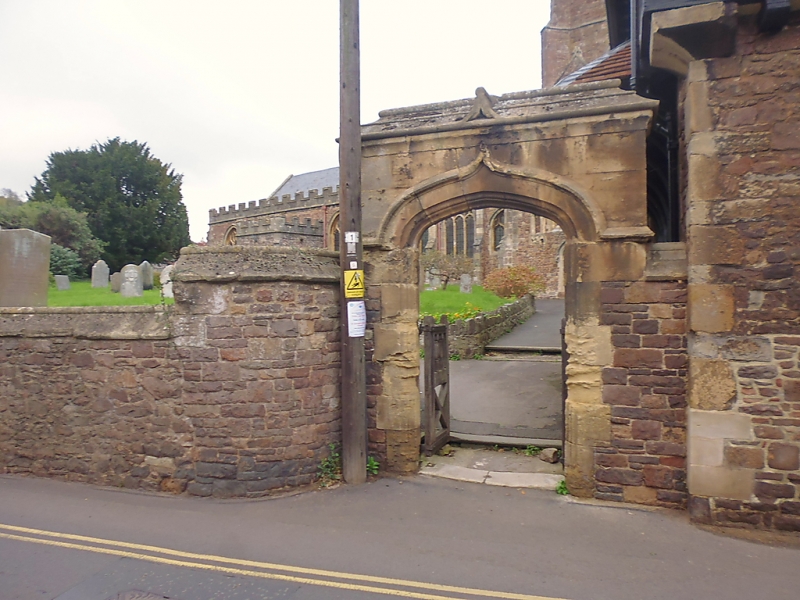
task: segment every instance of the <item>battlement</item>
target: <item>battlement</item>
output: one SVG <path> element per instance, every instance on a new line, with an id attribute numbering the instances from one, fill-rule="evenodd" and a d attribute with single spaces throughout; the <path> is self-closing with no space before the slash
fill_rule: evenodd
<path id="1" fill-rule="evenodd" d="M 302 220 L 296 217 L 289 219 L 282 217 L 275 217 L 275 218 L 250 222 L 244 221 L 237 224 L 237 237 L 242 238 L 271 234 L 282 233 L 300 236 L 321 237 L 324 233 L 324 226 L 322 221 L 313 222 L 312 219 L 308 218 Z"/>
<path id="2" fill-rule="evenodd" d="M 292 210 L 334 205 L 338 205 L 338 186 L 334 188 L 324 187 L 321 192 L 316 189 L 308 190 L 307 195 L 301 192 L 294 195 L 286 194 L 280 197 L 275 196 L 245 203 L 234 204 L 209 211 L 209 224 L 286 212 Z"/>

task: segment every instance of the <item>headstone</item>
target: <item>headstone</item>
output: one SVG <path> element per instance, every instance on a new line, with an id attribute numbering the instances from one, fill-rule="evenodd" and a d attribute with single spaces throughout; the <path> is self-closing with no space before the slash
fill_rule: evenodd
<path id="1" fill-rule="evenodd" d="M 109 286 L 109 268 L 106 262 L 102 260 L 99 260 L 92 266 L 91 288 L 104 288 Z"/>
<path id="2" fill-rule="evenodd" d="M 110 278 L 110 285 L 112 293 L 119 293 L 121 288 L 122 276 L 120 272 L 115 272 L 117 273 L 112 274 Z"/>
<path id="3" fill-rule="evenodd" d="M 139 266 L 141 276 L 142 288 L 145 290 L 149 290 L 153 289 L 154 285 L 153 269 L 148 261 L 143 261 Z"/>
<path id="4" fill-rule="evenodd" d="M 70 281 L 68 276 L 64 275 L 55 275 L 54 278 L 55 278 L 56 286 L 59 291 L 65 291 L 70 289 Z"/>
<path id="5" fill-rule="evenodd" d="M 171 276 L 171 274 L 174 266 L 170 265 L 162 269 L 160 277 L 161 279 L 161 284 L 162 296 L 165 298 L 174 298 L 173 287 Z"/>
<path id="6" fill-rule="evenodd" d="M 143 293 L 142 279 L 141 275 L 140 268 L 133 264 L 124 266 L 121 272 L 121 283 L 120 292 L 123 297 L 141 297 Z"/>
<path id="7" fill-rule="evenodd" d="M 26 229 L 17 229 L 13 230 L 1 229 L 0 234 L 0 307 L 21 307 L 46 306 L 49 281 L 50 249 L 50 237 L 40 233 Z"/>
<path id="8" fill-rule="evenodd" d="M 460 278 L 460 293 L 471 294 L 472 292 L 472 279 L 471 275 L 467 274 L 462 274 Z"/>
<path id="9" fill-rule="evenodd" d="M 429 285 L 430 289 L 440 289 L 442 284 L 440 277 L 436 276 L 432 276 L 430 279 L 430 283 Z"/>

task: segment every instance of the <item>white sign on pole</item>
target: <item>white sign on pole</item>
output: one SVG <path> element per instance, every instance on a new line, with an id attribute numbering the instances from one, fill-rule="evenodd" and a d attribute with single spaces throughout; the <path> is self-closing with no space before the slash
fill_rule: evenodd
<path id="1" fill-rule="evenodd" d="M 364 337 L 366 328 L 366 315 L 365 302 L 361 300 L 347 302 L 348 332 L 349 337 L 353 338 L 358 337 Z"/>

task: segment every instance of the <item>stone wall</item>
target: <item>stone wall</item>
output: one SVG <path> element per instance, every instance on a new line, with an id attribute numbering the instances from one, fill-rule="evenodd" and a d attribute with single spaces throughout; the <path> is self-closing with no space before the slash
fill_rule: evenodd
<path id="1" fill-rule="evenodd" d="M 277 489 L 310 483 L 331 442 L 340 440 L 338 309 L 338 262 L 333 254 L 237 248 L 197 249 L 185 249 L 173 272 L 175 304 L 172 308 L 137 307 L 0 309 L 0 472 L 29 474 L 114 486 L 218 497 L 252 497 Z"/>
<path id="2" fill-rule="evenodd" d="M 794 12 L 789 25 L 776 35 L 759 34 L 754 17 L 740 18 L 734 56 L 690 63 L 686 89 L 686 135 L 688 146 L 688 226 L 690 290 L 689 486 L 692 516 L 699 521 L 800 530 L 800 294 L 797 269 L 800 262 L 800 124 L 797 113 L 800 84 L 800 17 Z"/>
<path id="3" fill-rule="evenodd" d="M 635 283 L 605 282 L 601 290 L 602 309 L 600 323 L 611 327 L 613 366 L 602 369 L 603 401 L 610 408 L 611 426 L 610 444 L 595 448 L 595 498 L 672 506 L 684 506 L 686 501 L 686 379 L 687 373 L 686 302 L 686 281 L 644 281 Z"/>
<path id="4" fill-rule="evenodd" d="M 524 265 L 533 267 L 542 280 L 545 288 L 536 296 L 548 298 L 564 297 L 563 251 L 566 237 L 561 229 L 553 222 L 533 214 L 517 211 L 505 210 L 505 236 L 500 250 L 494 250 L 492 232 L 484 236 L 482 252 L 484 277 L 496 269 L 506 266 Z"/>
<path id="5" fill-rule="evenodd" d="M 535 312 L 535 300 L 533 296 L 527 295 L 515 302 L 507 304 L 497 309 L 470 319 L 452 321 L 448 326 L 448 342 L 450 356 L 456 355 L 468 359 L 484 353 L 485 346 L 511 330 L 531 317 Z"/>
<path id="6" fill-rule="evenodd" d="M 551 15 L 549 23 L 542 31 L 542 60 L 543 88 L 551 87 L 562 78 L 604 54 L 609 48 L 609 43 L 604 0 L 551 0 Z"/>

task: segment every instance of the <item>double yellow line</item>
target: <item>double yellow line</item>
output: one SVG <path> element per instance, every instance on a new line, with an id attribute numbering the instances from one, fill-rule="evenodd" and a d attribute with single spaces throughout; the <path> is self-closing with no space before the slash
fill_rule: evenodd
<path id="1" fill-rule="evenodd" d="M 221 573 L 363 592 L 424 600 L 467 600 L 475 598 L 496 598 L 504 600 L 564 600 L 558 598 L 494 591 L 332 571 L 253 561 L 186 552 L 159 547 L 9 525 L 0 524 L 0 538 L 141 560 L 161 564 L 205 570 Z"/>

